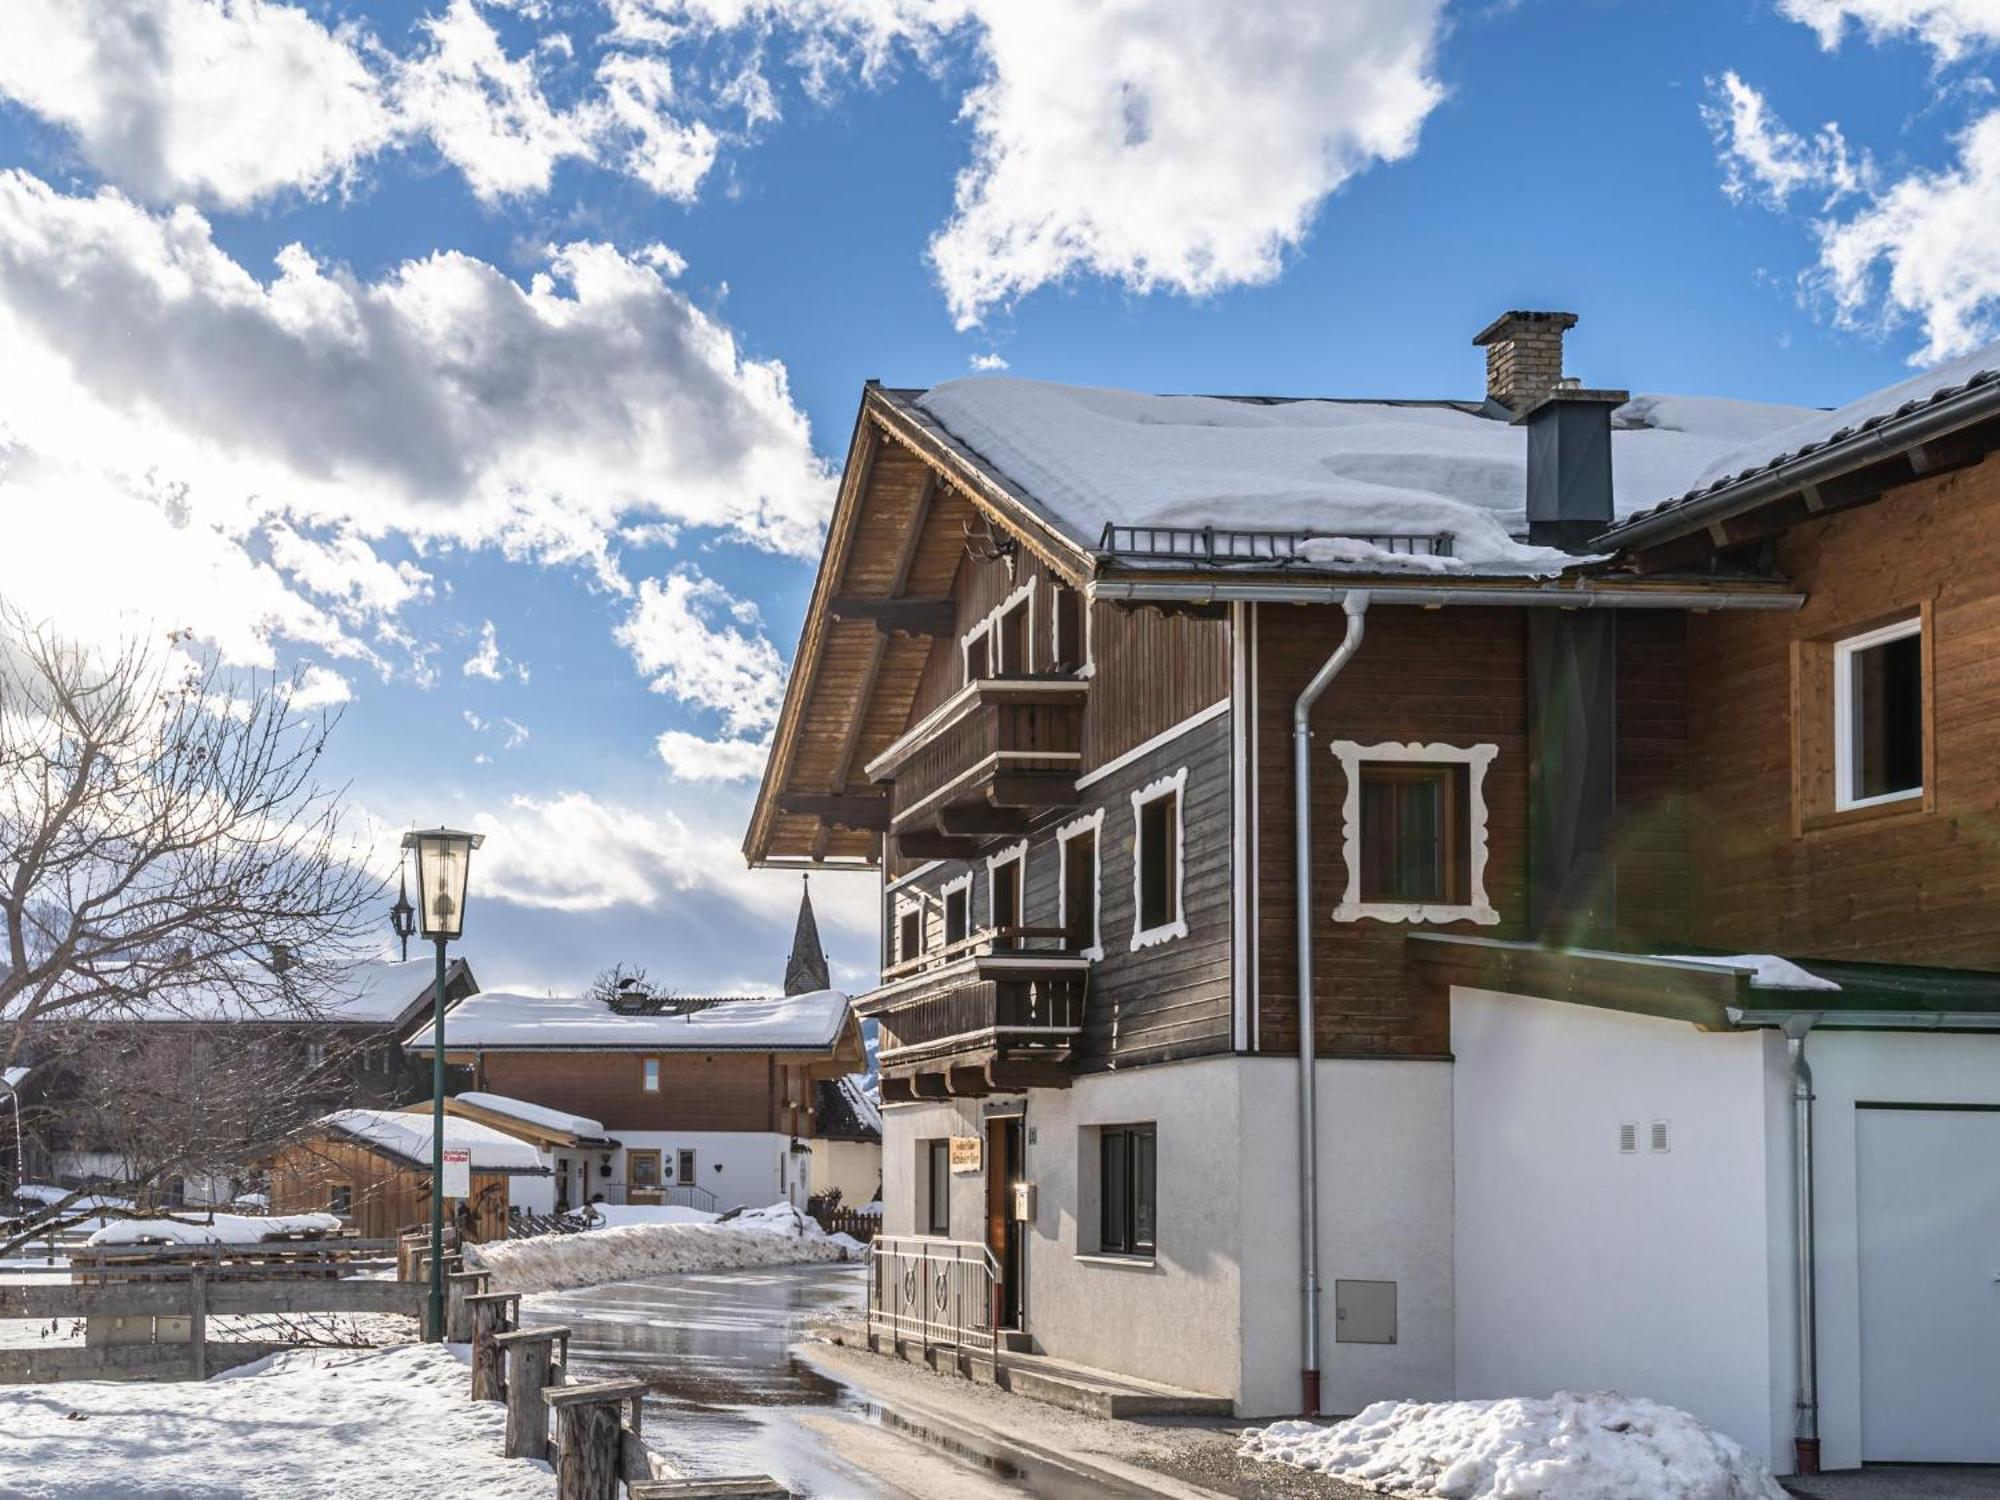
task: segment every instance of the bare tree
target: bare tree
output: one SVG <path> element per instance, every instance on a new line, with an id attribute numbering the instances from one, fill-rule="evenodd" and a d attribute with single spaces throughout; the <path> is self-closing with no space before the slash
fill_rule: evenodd
<path id="1" fill-rule="evenodd" d="M 70 1062 L 102 1079 L 116 1070 L 116 1058 L 96 1045 L 124 1022 L 169 1020 L 220 1023 L 313 1018 L 316 1002 L 358 956 L 381 885 L 345 824 L 341 791 L 316 779 L 334 718 L 294 711 L 291 683 L 271 675 L 237 673 L 191 655 L 179 638 L 100 653 L 9 614 L 0 613 L 0 986 L 0 1064 Z M 239 1128 L 224 1111 L 209 1119 L 222 1088 L 155 1078 L 179 1087 L 174 1105 L 135 1113 L 129 1128 L 162 1132 L 146 1154 L 177 1170 Z M 273 1104 L 286 1084 L 265 1069 L 259 1072 L 258 1103 Z M 226 1073 L 213 1055 L 200 1066 Z"/>

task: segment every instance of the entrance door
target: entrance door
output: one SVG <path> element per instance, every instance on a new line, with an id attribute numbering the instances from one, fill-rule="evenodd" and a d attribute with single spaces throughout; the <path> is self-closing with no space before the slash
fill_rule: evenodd
<path id="1" fill-rule="evenodd" d="M 1022 1175 L 1022 1118 L 1017 1116 L 991 1119 L 987 1122 L 986 1160 L 987 1168 L 987 1245 L 1000 1265 L 1001 1281 L 997 1296 L 996 1317 L 998 1327 L 1014 1329 L 1021 1328 L 1024 1277 L 1023 1226 L 1012 1213 L 1012 1184 Z"/>
<path id="2" fill-rule="evenodd" d="M 1863 1461 L 1990 1463 L 2000 1461 L 2000 1171 L 2000 1111 L 1861 1108 L 1857 1110 L 1857 1181 Z"/>

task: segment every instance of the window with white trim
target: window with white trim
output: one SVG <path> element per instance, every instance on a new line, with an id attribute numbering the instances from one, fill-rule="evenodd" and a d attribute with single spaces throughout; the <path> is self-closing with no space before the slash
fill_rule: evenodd
<path id="1" fill-rule="evenodd" d="M 964 681 L 968 684 L 994 676 L 1024 674 L 1032 670 L 1036 578 L 1030 578 L 1006 597 L 960 637 Z"/>
<path id="2" fill-rule="evenodd" d="M 1922 796 L 1925 758 L 1922 618 L 1912 618 L 1834 642 L 1835 808 L 1844 811 Z"/>
<path id="3" fill-rule="evenodd" d="M 1484 778 L 1498 748 L 1492 745 L 1370 744 L 1341 740 L 1331 746 L 1344 774 L 1342 852 L 1346 870 L 1345 891 L 1332 916 L 1338 921 L 1499 922 L 1486 893 L 1487 825 Z"/>
<path id="4" fill-rule="evenodd" d="M 1101 808 L 1057 829 L 1059 860 L 1058 883 L 1058 906 L 1066 947 L 1092 960 L 1102 957 L 1100 885 L 1101 867 L 1101 834 L 1104 812 Z"/>
<path id="5" fill-rule="evenodd" d="M 924 951 L 925 935 L 925 915 L 921 898 L 907 898 L 898 903 L 896 918 L 896 961 L 905 962 L 921 956 Z"/>
<path id="6" fill-rule="evenodd" d="M 997 931 L 1024 926 L 1026 841 L 1020 841 L 987 860 L 991 911 L 990 926 Z M 1016 947 L 1015 939 L 995 940 L 996 949 Z"/>
<path id="7" fill-rule="evenodd" d="M 970 935 L 973 872 L 968 870 L 964 874 L 945 884 L 941 889 L 943 913 L 943 942 L 946 947 L 962 942 Z"/>
<path id="8" fill-rule="evenodd" d="M 1171 775 L 1155 781 L 1130 795 L 1134 820 L 1133 849 L 1133 885 L 1134 927 L 1131 946 L 1134 951 L 1188 934 L 1183 901 L 1185 872 L 1183 826 L 1187 769 L 1183 767 Z"/>

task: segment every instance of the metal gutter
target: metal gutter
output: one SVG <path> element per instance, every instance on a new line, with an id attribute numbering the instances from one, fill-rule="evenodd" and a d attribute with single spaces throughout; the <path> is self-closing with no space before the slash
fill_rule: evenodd
<path id="1" fill-rule="evenodd" d="M 2000 382 L 1988 379 L 1944 399 L 1881 422 L 1803 456 L 1760 471 L 1696 497 L 1668 502 L 1664 507 L 1613 526 L 1592 540 L 1591 547 L 1609 551 L 1634 548 L 1665 540 L 1855 468 L 1870 457 L 1890 456 L 2000 411 Z"/>
<path id="2" fill-rule="evenodd" d="M 1092 598 L 1135 603 L 1208 603 L 1339 604 L 1352 595 L 1362 595 L 1373 604 L 1438 608 L 1446 606 L 1659 609 L 1684 610 L 1752 610 L 1794 612 L 1804 606 L 1805 594 L 1787 591 L 1614 588 L 1540 585 L 1517 588 L 1475 587 L 1418 587 L 1373 583 L 1262 583 L 1220 579 L 1210 582 L 1097 579 L 1089 587 Z"/>
<path id="3" fill-rule="evenodd" d="M 1816 1028 L 1909 1031 L 2000 1031 L 2000 1012 L 1916 1012 L 1905 1010 L 1859 1010 L 1817 1009 L 1806 1003 L 1797 1007 L 1752 1009 L 1747 1007 L 1729 1007 L 1725 1013 L 1733 1026 L 1748 1028 L 1770 1027 L 1781 1028 L 1797 1016 L 1811 1016 Z"/>
<path id="4" fill-rule="evenodd" d="M 1347 619 L 1344 639 L 1306 685 L 1293 707 L 1296 922 L 1299 1010 L 1300 1173 L 1303 1316 L 1302 1396 L 1304 1414 L 1310 1418 L 1319 1414 L 1321 1381 L 1319 1345 L 1318 1164 L 1316 1125 L 1316 1017 L 1313 991 L 1311 785 L 1311 749 L 1310 712 L 1318 699 L 1357 652 L 1362 642 L 1371 594 L 1365 590 L 1346 591 L 1341 601 Z"/>

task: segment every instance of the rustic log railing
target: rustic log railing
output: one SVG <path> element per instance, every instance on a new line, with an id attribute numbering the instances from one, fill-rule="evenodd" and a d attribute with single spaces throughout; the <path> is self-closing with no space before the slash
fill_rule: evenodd
<path id="1" fill-rule="evenodd" d="M 900 1343 L 990 1353 L 996 1348 L 995 1303 L 1000 1276 L 999 1262 L 985 1244 L 911 1236 L 877 1236 L 872 1246 L 868 1316 L 871 1333 Z"/>
<path id="2" fill-rule="evenodd" d="M 504 1359 L 504 1394 L 506 1417 L 503 1452 L 506 1457 L 546 1460 L 550 1448 L 548 1390 L 564 1383 L 571 1330 L 563 1325 L 546 1325 L 541 1327 L 509 1330 L 493 1336 Z"/>
<path id="3" fill-rule="evenodd" d="M 470 1294 L 464 1300 L 471 1311 L 472 1327 L 470 1373 L 471 1396 L 474 1401 L 499 1401 L 504 1399 L 501 1346 L 495 1342 L 497 1336 L 517 1327 L 521 1293 L 504 1291 Z"/>

